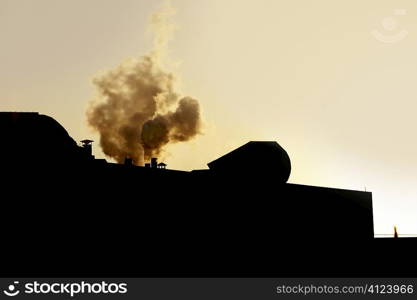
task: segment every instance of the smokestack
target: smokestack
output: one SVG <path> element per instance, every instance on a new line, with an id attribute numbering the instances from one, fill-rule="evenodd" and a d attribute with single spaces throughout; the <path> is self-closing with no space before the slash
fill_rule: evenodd
<path id="1" fill-rule="evenodd" d="M 127 157 L 126 156 L 124 163 L 124 165 L 128 166 L 132 166 L 133 164 L 133 162 L 131 158 Z"/>
<path id="2" fill-rule="evenodd" d="M 151 157 L 151 168 L 156 168 L 154 169 L 158 168 L 157 158 L 153 157 L 152 159 Z"/>

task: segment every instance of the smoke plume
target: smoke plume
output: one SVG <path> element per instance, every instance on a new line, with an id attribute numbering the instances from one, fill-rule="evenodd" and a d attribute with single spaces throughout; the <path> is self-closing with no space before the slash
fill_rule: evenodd
<path id="1" fill-rule="evenodd" d="M 135 164 L 141 165 L 152 157 L 160 155 L 166 145 L 171 143 L 188 141 L 200 133 L 201 121 L 199 104 L 197 100 L 187 96 L 183 97 L 176 87 L 176 75 L 165 70 L 163 63 L 167 44 L 172 38 L 176 27 L 168 20 L 174 13 L 172 8 L 168 7 L 152 15 L 151 24 L 154 35 L 153 49 L 149 54 L 133 59 L 129 59 L 117 67 L 92 80 L 97 88 L 97 97 L 92 101 L 87 113 L 88 124 L 99 133 L 101 148 L 105 154 L 120 163 L 124 161 L 127 157 L 132 159 Z"/>

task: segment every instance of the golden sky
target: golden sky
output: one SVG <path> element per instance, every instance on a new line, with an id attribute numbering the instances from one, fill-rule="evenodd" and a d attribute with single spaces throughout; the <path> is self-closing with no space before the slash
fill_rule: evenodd
<path id="1" fill-rule="evenodd" d="M 415 139 L 417 100 L 417 2 L 413 0 L 336 1 L 332 0 L 173 0 L 171 5 L 178 10 L 174 19 L 179 28 L 169 46 L 171 58 L 178 62 L 177 70 L 181 75 L 181 85 L 184 93 L 200 100 L 205 120 L 205 134 L 190 142 L 169 146 L 165 159 L 171 169 L 204 169 L 207 163 L 228 151 L 250 140 L 277 140 L 291 156 L 293 169 L 289 182 L 315 185 L 373 191 L 375 233 L 392 233 L 394 224 L 398 226 L 399 233 L 417 234 L 417 143 Z M 148 24 L 150 14 L 161 6 L 157 1 L 121 0 L 0 0 L 0 110 L 36 111 L 53 116 L 65 127 L 74 139 L 99 138 L 86 126 L 85 111 L 95 92 L 91 79 L 100 71 L 112 68 L 128 57 L 146 54 L 152 45 Z M 95 154 L 100 158 L 102 154 L 96 143 Z"/>

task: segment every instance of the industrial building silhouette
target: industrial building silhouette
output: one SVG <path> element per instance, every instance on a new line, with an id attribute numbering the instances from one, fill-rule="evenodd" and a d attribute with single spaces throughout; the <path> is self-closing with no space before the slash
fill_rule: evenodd
<path id="1" fill-rule="evenodd" d="M 124 164 L 111 163 L 92 155 L 92 140 L 82 140 L 79 146 L 61 125 L 51 117 L 37 113 L 13 112 L 1 112 L 0 117 L 0 136 L 3 142 L 0 151 L 0 166 L 2 170 L 3 211 L 7 212 L 2 221 L 3 236 L 7 236 L 8 242 L 5 248 L 9 258 L 4 264 L 3 274 L 32 275 L 131 276 L 213 276 L 333 276 L 404 275 L 417 274 L 412 254 L 416 249 L 415 239 L 375 239 L 373 228 L 372 193 L 366 192 L 286 183 L 292 170 L 289 155 L 278 143 L 270 141 L 252 141 L 209 163 L 208 169 L 188 171 L 170 170 L 166 164 L 154 158 L 144 166 L 134 166 L 131 158 L 127 157 Z"/>

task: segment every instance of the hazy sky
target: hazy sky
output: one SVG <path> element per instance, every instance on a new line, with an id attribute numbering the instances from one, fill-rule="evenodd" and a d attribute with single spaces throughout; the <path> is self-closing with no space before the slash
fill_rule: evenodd
<path id="1" fill-rule="evenodd" d="M 177 10 L 175 21 L 179 28 L 170 46 L 170 57 L 179 62 L 178 71 L 181 75 L 184 93 L 200 100 L 205 120 L 205 134 L 191 142 L 170 146 L 165 160 L 170 168 L 181 169 L 205 168 L 207 163 L 228 151 L 250 140 L 276 140 L 289 152 L 293 166 L 290 182 L 313 185 L 373 191 L 375 233 L 391 233 L 395 223 L 401 233 L 417 234 L 417 143 L 415 134 L 417 105 L 417 4 L 416 0 L 402 1 L 266 0 L 173 0 L 172 4 Z M 0 110 L 35 111 L 50 115 L 60 122 L 74 139 L 99 138 L 86 126 L 85 113 L 88 102 L 96 94 L 91 80 L 97 72 L 115 67 L 126 58 L 146 54 L 153 44 L 147 26 L 150 14 L 159 8 L 162 2 L 147 0 L 0 0 Z M 103 156 L 96 142 L 95 152 L 98 157 Z"/>

